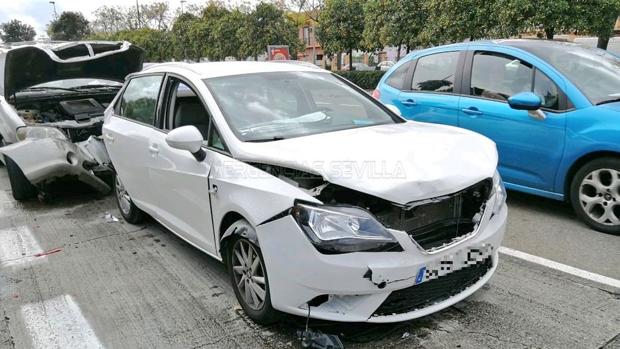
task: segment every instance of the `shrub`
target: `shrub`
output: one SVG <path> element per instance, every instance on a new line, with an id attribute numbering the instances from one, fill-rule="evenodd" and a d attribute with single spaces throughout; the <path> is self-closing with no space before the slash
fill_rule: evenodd
<path id="1" fill-rule="evenodd" d="M 383 71 L 335 71 L 335 73 L 345 78 L 350 81 L 354 84 L 366 90 L 371 90 L 375 89 L 379 82 L 385 72 Z"/>

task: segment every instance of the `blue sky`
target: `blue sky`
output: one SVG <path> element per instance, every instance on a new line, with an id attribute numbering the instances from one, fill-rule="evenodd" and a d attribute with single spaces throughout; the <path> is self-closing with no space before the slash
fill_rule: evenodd
<path id="1" fill-rule="evenodd" d="M 0 6 L 0 23 L 8 21 L 12 19 L 17 19 L 33 26 L 37 32 L 38 38 L 45 37 L 46 25 L 50 22 L 53 17 L 53 9 L 48 0 L 2 0 Z M 99 7 L 104 5 L 113 6 L 117 5 L 124 6 L 135 6 L 135 0 L 55 0 L 58 14 L 64 11 L 78 11 L 83 13 L 88 19 L 92 19 L 92 12 Z M 169 0 L 167 1 L 172 9 L 180 7 L 180 0 Z M 187 0 L 185 4 L 205 4 L 206 0 Z M 158 0 L 139 0 L 141 4 L 156 2 Z M 235 3 L 239 3 L 239 0 L 229 0 L 228 2 Z"/>

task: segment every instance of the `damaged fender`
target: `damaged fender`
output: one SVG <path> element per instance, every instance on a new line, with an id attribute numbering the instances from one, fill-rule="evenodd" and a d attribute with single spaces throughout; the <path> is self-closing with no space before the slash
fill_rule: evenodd
<path id="1" fill-rule="evenodd" d="M 75 143 L 55 138 L 29 139 L 0 148 L 0 154 L 11 158 L 20 168 L 28 180 L 35 186 L 43 184 L 54 179 L 66 176 L 75 176 L 81 181 L 102 193 L 108 193 L 111 189 L 109 185 L 95 175 L 93 168 L 109 166 L 110 160 L 102 140 L 92 136 L 86 141 Z"/>

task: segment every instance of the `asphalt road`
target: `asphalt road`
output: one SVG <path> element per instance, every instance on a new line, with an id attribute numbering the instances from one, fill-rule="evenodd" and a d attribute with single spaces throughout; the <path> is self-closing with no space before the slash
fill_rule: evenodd
<path id="1" fill-rule="evenodd" d="M 60 198 L 52 203 L 31 202 L 20 204 L 11 199 L 5 170 L 0 168 L 0 348 L 97 348 L 157 348 L 300 347 L 294 332 L 303 326 L 303 319 L 287 316 L 277 325 L 266 327 L 256 325 L 244 316 L 237 304 L 224 267 L 216 261 L 194 249 L 155 222 L 137 226 L 111 221 L 105 214 L 119 215 L 111 197 L 100 198 L 90 195 Z M 340 334 L 347 347 L 474 348 L 620 348 L 620 290 L 601 285 L 502 254 L 500 264 L 490 283 L 471 297 L 453 307 L 428 317 L 404 323 L 384 325 L 345 324 L 311 321 L 311 327 L 327 333 Z M 598 234 L 586 228 L 573 218 L 569 209 L 558 203 L 511 193 L 509 226 L 505 246 L 619 279 L 620 237 Z"/>

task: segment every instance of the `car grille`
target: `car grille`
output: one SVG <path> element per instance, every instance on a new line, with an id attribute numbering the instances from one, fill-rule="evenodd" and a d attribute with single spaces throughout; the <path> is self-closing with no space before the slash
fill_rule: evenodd
<path id="1" fill-rule="evenodd" d="M 386 225 L 393 229 L 404 231 L 419 245 L 426 250 L 432 250 L 449 244 L 460 237 L 470 234 L 476 229 L 482 217 L 486 203 L 490 196 L 492 189 L 492 179 L 488 178 L 458 192 L 441 197 L 410 203 L 407 207 L 392 211 L 387 215 L 378 215 L 379 219 Z"/>
<path id="2" fill-rule="evenodd" d="M 487 274 L 492 267 L 492 257 L 490 256 L 479 263 L 472 265 L 438 278 L 400 290 L 393 291 L 374 313 L 373 316 L 385 316 L 406 313 L 424 308 L 445 300 L 463 291 L 474 284 Z"/>

